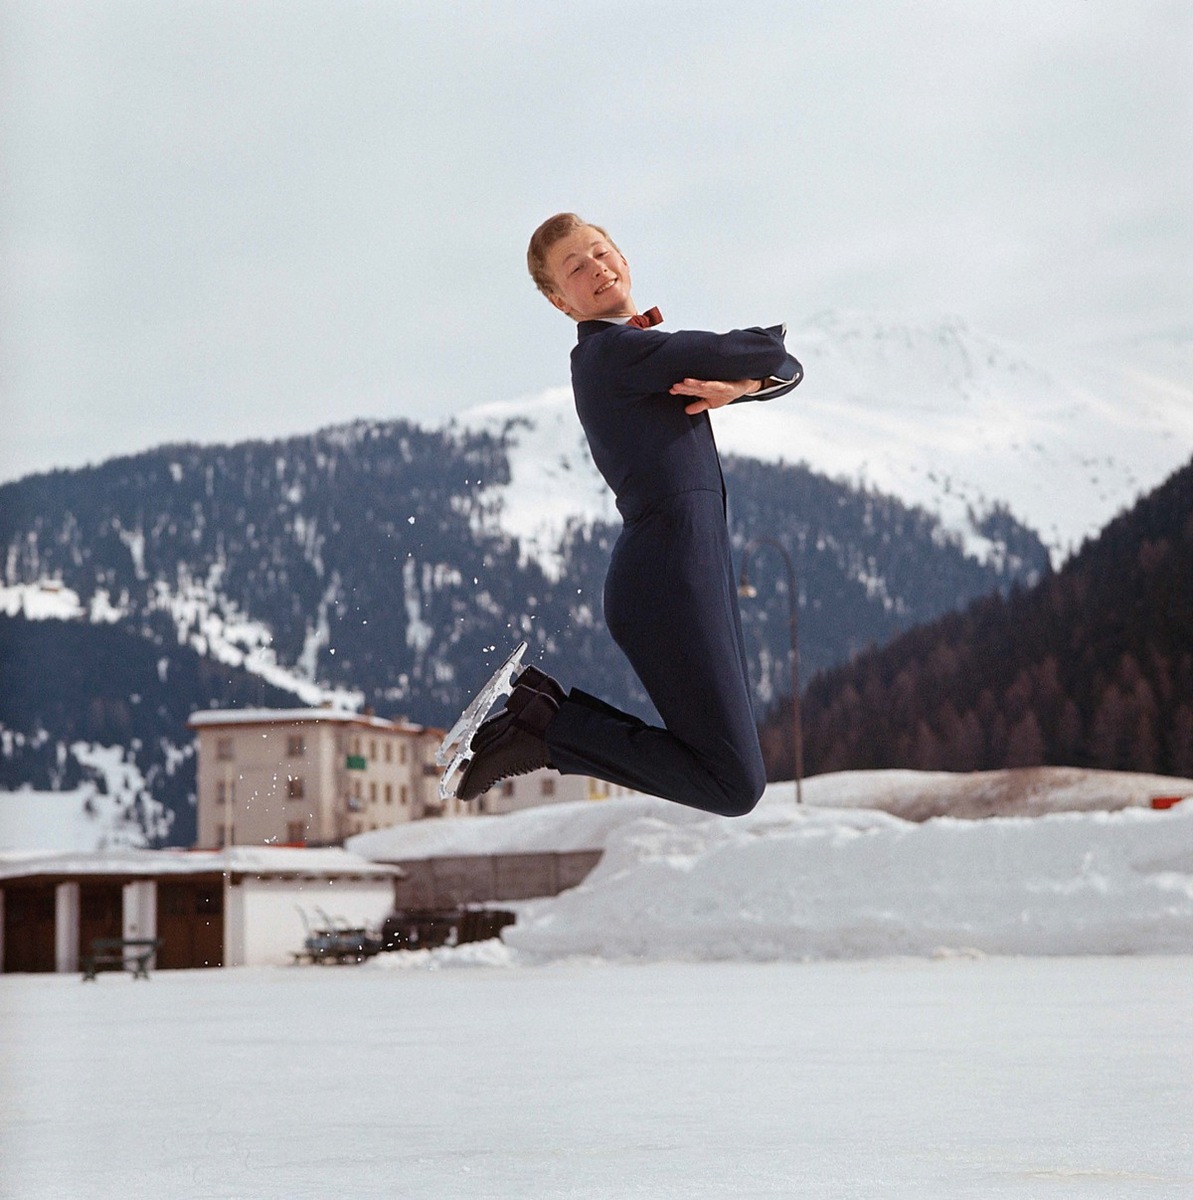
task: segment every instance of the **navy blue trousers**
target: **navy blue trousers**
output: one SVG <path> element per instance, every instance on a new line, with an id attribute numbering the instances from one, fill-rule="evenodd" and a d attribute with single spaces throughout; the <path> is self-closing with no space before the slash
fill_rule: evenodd
<path id="1" fill-rule="evenodd" d="M 546 733 L 552 763 L 562 774 L 585 774 L 722 816 L 744 815 L 755 807 L 765 785 L 765 776 L 749 689 L 748 672 L 722 493 L 707 488 L 680 492 L 657 502 L 625 526 L 615 546 L 604 592 L 605 622 L 656 707 L 665 727 L 653 726 L 574 688 Z"/>

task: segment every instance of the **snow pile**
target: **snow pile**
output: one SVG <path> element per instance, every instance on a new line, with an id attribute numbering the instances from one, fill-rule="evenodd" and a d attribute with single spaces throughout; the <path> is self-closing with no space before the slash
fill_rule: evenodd
<path id="1" fill-rule="evenodd" d="M 1158 775 L 1064 767 L 1032 767 L 968 773 L 926 772 L 899 770 L 845 772 L 814 777 L 803 784 L 805 802 L 816 806 L 877 809 L 916 822 L 943 815 L 975 819 L 994 816 L 1038 816 L 1053 812 L 1115 810 L 1135 806 L 1149 807 L 1153 798 L 1163 796 L 1193 796 L 1193 780 Z M 783 785 L 775 785 L 771 792 L 781 794 Z"/>
<path id="2" fill-rule="evenodd" d="M 633 795 L 597 801 L 578 801 L 532 807 L 501 815 L 482 815 L 411 822 L 361 834 L 348 839 L 345 846 L 353 852 L 377 861 L 417 860 L 435 857 L 532 853 L 557 853 L 602 849 L 618 830 L 640 818 L 652 816 L 677 822 L 705 820 L 704 815 L 654 797 Z"/>
<path id="3" fill-rule="evenodd" d="M 874 809 L 916 822 L 934 817 L 1038 816 L 1055 811 L 1111 811 L 1132 806 L 1149 806 L 1152 796 L 1193 796 L 1193 779 L 1071 768 L 1039 767 L 968 773 L 886 770 L 838 772 L 804 780 L 803 793 L 806 808 Z M 483 815 L 405 823 L 354 836 L 345 845 L 367 858 L 384 861 L 416 860 L 437 857 L 602 850 L 624 826 L 647 816 L 675 825 L 704 822 L 706 815 L 651 796 L 631 794 L 610 799 L 549 804 L 500 815 Z M 794 783 L 780 782 L 768 786 L 759 811 L 794 803 Z"/>
<path id="4" fill-rule="evenodd" d="M 389 862 L 451 856 L 604 850 L 600 863 L 580 886 L 555 898 L 519 904 L 519 921 L 502 935 L 519 960 L 562 958 L 722 960 L 834 958 L 975 951 L 990 954 L 1193 952 L 1193 799 L 1164 812 L 1147 807 L 1152 795 L 1193 796 L 1193 781 L 1120 773 L 1043 768 L 975 774 L 857 771 L 807 780 L 803 807 L 794 805 L 792 783 L 773 783 L 752 815 L 731 821 L 644 796 L 550 805 L 505 815 L 417 822 L 357 836 L 348 847 L 367 858 Z M 912 820 L 951 810 L 964 815 Z M 1016 815 L 969 820 L 993 811 Z"/>
<path id="5" fill-rule="evenodd" d="M 466 943 L 456 946 L 444 946 L 433 949 L 420 949 L 380 954 L 368 960 L 368 968 L 376 970 L 433 970 L 476 967 L 512 967 L 518 965 L 518 956 L 501 940 L 495 938 L 484 941 Z"/>
<path id="6" fill-rule="evenodd" d="M 944 818 L 916 824 L 877 811 L 816 809 L 766 803 L 747 819 L 672 822 L 660 816 L 641 817 L 611 834 L 601 863 L 581 886 L 558 897 L 529 904 L 503 936 L 513 949 L 536 958 L 591 956 L 617 960 L 754 960 L 857 957 L 959 951 L 1035 955 L 1193 952 L 1193 804 L 1158 813 L 1142 809 L 972 821 Z"/>

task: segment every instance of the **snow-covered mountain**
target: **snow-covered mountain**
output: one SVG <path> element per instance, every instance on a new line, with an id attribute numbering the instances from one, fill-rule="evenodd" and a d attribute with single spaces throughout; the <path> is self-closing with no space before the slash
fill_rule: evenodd
<path id="1" fill-rule="evenodd" d="M 819 473 L 872 487 L 939 516 L 946 528 L 961 535 L 969 552 L 984 561 L 994 549 L 980 529 L 981 518 L 1002 506 L 1040 535 L 1057 563 L 1147 490 L 1159 484 L 1193 454 L 1193 334 L 1183 331 L 1103 348 L 1062 364 L 1048 364 L 950 318 L 929 327 L 895 323 L 866 314 L 827 312 L 789 330 L 787 345 L 805 366 L 805 380 L 795 394 L 770 404 L 746 404 L 713 416 L 721 450 L 768 461 L 803 462 Z M 466 428 L 509 431 L 512 437 L 510 482 L 491 489 L 508 529 L 547 561 L 570 519 L 615 518 L 612 502 L 590 461 L 566 385 L 532 396 L 470 409 L 455 419 Z"/>

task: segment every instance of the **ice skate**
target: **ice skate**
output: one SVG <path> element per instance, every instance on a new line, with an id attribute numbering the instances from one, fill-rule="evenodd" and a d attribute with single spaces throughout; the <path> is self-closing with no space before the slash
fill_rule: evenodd
<path id="1" fill-rule="evenodd" d="M 438 787 L 440 800 L 446 800 L 454 795 L 453 776 L 471 754 L 473 739 L 494 704 L 512 694 L 515 680 L 521 670 L 521 660 L 528 646 L 522 641 L 484 684 L 443 739 L 435 755 L 436 764 L 444 768 Z"/>
<path id="2" fill-rule="evenodd" d="M 464 801 L 474 800 L 501 781 L 552 765 L 546 739 L 547 730 L 560 708 L 552 695 L 519 682 L 503 710 L 482 725 L 473 741 L 471 754 L 455 786 L 455 796 Z"/>

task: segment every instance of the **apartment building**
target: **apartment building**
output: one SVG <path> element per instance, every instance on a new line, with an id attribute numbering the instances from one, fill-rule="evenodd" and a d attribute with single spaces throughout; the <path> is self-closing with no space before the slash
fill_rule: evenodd
<path id="1" fill-rule="evenodd" d="M 446 806 L 439 801 L 434 753 L 443 731 L 327 708 L 287 710 L 245 709 L 196 712 L 188 722 L 198 741 L 198 848 L 214 849 L 232 845 L 331 845 L 359 833 L 429 816 L 464 814 L 469 809 L 453 798 Z"/>

